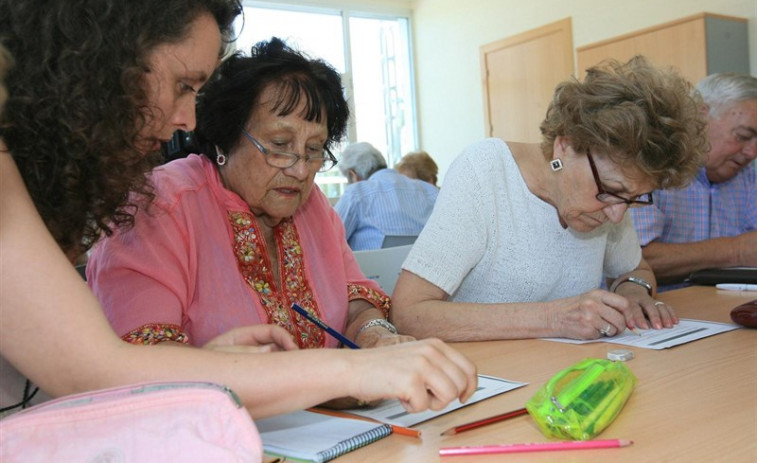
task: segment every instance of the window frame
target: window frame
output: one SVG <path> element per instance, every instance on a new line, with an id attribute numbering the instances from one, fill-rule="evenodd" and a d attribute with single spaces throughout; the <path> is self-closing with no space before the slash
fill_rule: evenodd
<path id="1" fill-rule="evenodd" d="M 345 143 L 351 143 L 358 142 L 356 130 L 354 101 L 355 101 L 350 35 L 350 18 L 359 18 L 385 20 L 393 20 L 404 19 L 406 24 L 410 102 L 409 109 L 412 131 L 411 150 L 417 150 L 419 145 L 419 132 L 418 115 L 412 21 L 412 10 L 395 5 L 378 5 L 374 2 L 363 4 L 354 1 L 348 5 L 344 2 L 325 0 L 321 1 L 315 0 L 294 2 L 290 1 L 273 2 L 269 1 L 245 0 L 241 3 L 245 7 L 261 8 L 297 12 L 338 15 L 341 19 L 343 35 L 342 40 L 343 44 L 345 69 L 341 76 L 345 92 L 351 111 Z M 390 167 L 394 166 L 405 153 L 388 153 L 384 153 Z"/>

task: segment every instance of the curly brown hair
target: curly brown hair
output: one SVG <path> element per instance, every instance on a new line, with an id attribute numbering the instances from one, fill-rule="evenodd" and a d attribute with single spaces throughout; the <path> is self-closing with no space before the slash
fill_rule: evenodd
<path id="1" fill-rule="evenodd" d="M 586 78 L 581 82 L 574 79 L 559 84 L 556 88 L 545 119 L 540 126 L 543 137 L 541 148 L 546 158 L 551 159 L 555 138 L 559 136 L 568 138 L 576 152 L 585 152 L 589 149 L 607 154 L 611 160 L 622 167 L 633 166 L 661 188 L 682 187 L 689 183 L 703 163 L 709 149 L 706 130 L 706 120 L 701 110 L 701 99 L 690 83 L 672 69 L 652 67 L 643 56 L 636 56 L 626 63 L 609 60 L 588 69 Z"/>
<path id="2" fill-rule="evenodd" d="M 150 105 L 142 84 L 147 69 L 146 56 L 158 45 L 178 42 L 185 38 L 193 19 L 208 12 L 216 19 L 226 44 L 231 37 L 233 20 L 242 11 L 238 0 L 0 0 L 0 41 L 17 60 L 6 79 L 9 95 L 0 124 L 0 134 L 11 152 L 34 202 L 47 227 L 61 248 L 72 258 L 88 248 L 102 233 L 109 235 L 114 227 L 132 224 L 138 201 L 129 201 L 129 191 L 136 191 L 138 197 L 150 199 L 153 194 L 143 174 L 160 161 L 159 153 L 141 154 L 135 144 L 140 128 L 146 124 L 145 113 Z"/>

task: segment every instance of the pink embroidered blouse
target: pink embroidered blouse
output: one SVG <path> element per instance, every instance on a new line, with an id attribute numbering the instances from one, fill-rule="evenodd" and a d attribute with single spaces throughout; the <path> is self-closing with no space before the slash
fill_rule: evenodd
<path id="1" fill-rule="evenodd" d="M 224 188 L 214 165 L 204 156 L 192 155 L 155 169 L 152 175 L 156 198 L 147 209 L 141 208 L 136 215 L 134 227 L 102 241 L 93 250 L 87 268 L 88 283 L 100 300 L 115 331 L 128 342 L 150 344 L 168 339 L 200 346 L 234 327 L 263 323 L 275 323 L 287 329 L 302 347 L 335 347 L 337 342 L 290 309 L 295 301 L 339 331 L 346 328 L 349 300 L 366 299 L 386 314 L 391 306 L 387 295 L 361 272 L 346 241 L 342 222 L 317 186 L 294 215 L 277 226 L 275 232 L 282 287 L 276 287 L 264 238 L 258 231 L 258 223 L 241 197 Z"/>

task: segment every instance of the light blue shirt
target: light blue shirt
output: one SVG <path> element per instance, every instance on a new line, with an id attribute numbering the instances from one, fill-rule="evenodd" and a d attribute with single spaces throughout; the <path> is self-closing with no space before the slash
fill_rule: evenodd
<path id="1" fill-rule="evenodd" d="M 348 243 L 352 250 L 380 249 L 385 235 L 410 235 L 417 236 L 423 228 L 431 213 L 438 194 L 438 188 L 424 181 L 410 178 L 398 173 L 392 169 L 383 169 L 374 173 L 369 179 L 348 185 L 342 197 L 334 207 L 341 218 L 344 225 Z"/>

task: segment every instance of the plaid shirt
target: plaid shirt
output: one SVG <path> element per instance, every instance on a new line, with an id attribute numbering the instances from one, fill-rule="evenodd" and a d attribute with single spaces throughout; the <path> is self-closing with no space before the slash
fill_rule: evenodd
<path id="1" fill-rule="evenodd" d="M 653 241 L 668 243 L 683 243 L 701 241 L 720 237 L 735 236 L 757 229 L 757 163 L 753 162 L 727 182 L 710 183 L 703 167 L 690 185 L 684 189 L 658 190 L 653 193 L 654 205 L 629 209 L 642 247 Z M 672 289 L 683 285 L 672 285 L 661 289 Z"/>

